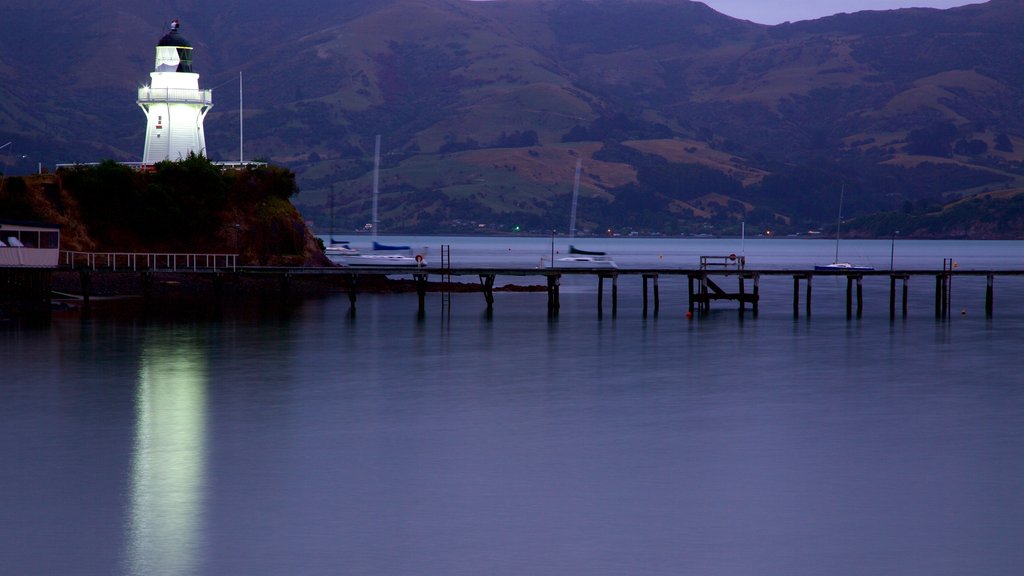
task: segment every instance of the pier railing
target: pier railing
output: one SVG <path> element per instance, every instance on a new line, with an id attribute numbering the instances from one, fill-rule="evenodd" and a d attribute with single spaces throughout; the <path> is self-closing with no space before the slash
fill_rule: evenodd
<path id="1" fill-rule="evenodd" d="M 202 271 L 225 270 L 236 271 L 238 254 L 194 253 L 148 253 L 60 251 L 60 267 L 74 269 L 122 271 Z"/>
<path id="2" fill-rule="evenodd" d="M 700 270 L 719 269 L 726 270 L 730 269 L 743 270 L 745 267 L 745 256 L 738 256 L 734 253 L 727 256 L 700 256 Z"/>

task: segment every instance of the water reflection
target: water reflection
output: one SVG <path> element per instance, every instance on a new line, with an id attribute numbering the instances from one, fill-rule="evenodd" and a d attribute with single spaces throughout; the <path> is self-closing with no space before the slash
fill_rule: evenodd
<path id="1" fill-rule="evenodd" d="M 205 479 L 206 390 L 207 376 L 205 359 L 199 344 L 181 330 L 172 330 L 162 327 L 148 331 L 145 338 L 138 378 L 135 438 L 131 474 L 131 497 L 128 532 L 128 573 L 133 574 L 195 574 L 200 556 L 203 494 Z"/>

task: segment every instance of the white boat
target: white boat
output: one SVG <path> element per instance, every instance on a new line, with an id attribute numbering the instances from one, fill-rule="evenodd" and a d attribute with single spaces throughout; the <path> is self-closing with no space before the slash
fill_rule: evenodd
<path id="1" fill-rule="evenodd" d="M 344 266 L 360 266 L 364 267 L 397 266 L 421 267 L 427 265 L 427 248 L 414 249 L 409 246 L 390 246 L 373 241 L 369 250 L 363 250 L 346 245 L 329 247 L 325 249 L 325 253 L 332 262 Z"/>
<path id="2" fill-rule="evenodd" d="M 578 158 L 576 164 L 570 221 L 569 237 L 570 243 L 568 256 L 555 259 L 549 259 L 547 267 L 544 265 L 545 259 L 541 259 L 542 267 L 587 268 L 618 268 L 612 257 L 601 251 L 593 251 L 580 249 L 571 244 L 575 236 L 576 228 L 576 218 L 581 169 L 581 159 Z"/>
<path id="3" fill-rule="evenodd" d="M 348 256 L 360 254 L 359 250 L 353 247 L 347 242 L 338 243 L 328 246 L 323 250 L 328 257 L 337 256 Z"/>
<path id="4" fill-rule="evenodd" d="M 409 246 L 395 246 L 382 244 L 377 241 L 378 221 L 379 165 L 381 137 L 377 134 L 375 144 L 375 155 L 373 179 L 372 232 L 372 239 L 371 246 L 367 249 L 360 249 L 352 246 L 346 242 L 331 245 L 325 249 L 325 253 L 332 262 L 344 266 L 367 267 L 402 266 L 412 267 L 423 266 L 427 264 L 426 259 L 427 249 L 414 250 Z"/>
<path id="5" fill-rule="evenodd" d="M 371 254 L 360 254 L 349 256 L 341 256 L 331 257 L 332 261 L 345 266 L 356 267 L 416 267 L 425 265 L 425 261 L 421 255 L 413 256 L 406 254 L 369 253 Z"/>
<path id="6" fill-rule="evenodd" d="M 847 271 L 867 271 L 874 270 L 874 267 L 868 266 L 856 265 L 846 262 L 837 262 L 825 265 L 816 265 L 814 270 L 821 271 L 836 271 L 840 272 Z"/>
<path id="7" fill-rule="evenodd" d="M 819 271 L 847 272 L 854 271 L 867 271 L 874 270 L 872 266 L 856 265 L 847 262 L 839 261 L 839 250 L 842 208 L 845 190 L 845 184 L 841 190 L 839 209 L 839 215 L 837 220 L 836 239 L 835 258 L 833 263 L 824 265 L 815 265 L 814 270 Z"/>
<path id="8" fill-rule="evenodd" d="M 558 258 L 555 265 L 557 267 L 594 268 L 617 268 L 616 264 L 612 258 L 603 252 L 581 250 L 570 244 L 569 249 L 569 256 Z"/>

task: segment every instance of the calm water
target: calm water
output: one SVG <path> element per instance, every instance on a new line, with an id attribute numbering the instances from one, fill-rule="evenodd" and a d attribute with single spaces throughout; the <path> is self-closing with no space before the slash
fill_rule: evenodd
<path id="1" fill-rule="evenodd" d="M 756 319 L 722 303 L 706 318 L 686 320 L 683 282 L 662 281 L 662 313 L 642 318 L 639 278 L 620 279 L 619 314 L 597 316 L 594 280 L 565 279 L 559 319 L 547 319 L 544 293 L 498 293 L 492 318 L 479 294 L 455 294 L 447 311 L 431 293 L 424 318 L 416 318 L 416 295 L 361 296 L 353 318 L 345 295 L 306 300 L 291 307 L 263 306 L 228 311 L 215 319 L 98 311 L 90 317 L 62 316 L 45 328 L 0 327 L 0 555 L 4 574 L 277 575 L 281 574 L 552 575 L 1016 575 L 1024 556 L 1024 386 L 1019 355 L 1024 348 L 1024 279 L 997 279 L 995 319 L 983 317 L 983 281 L 955 280 L 952 319 L 933 319 L 933 283 L 913 283 L 909 316 L 889 322 L 886 279 L 865 283 L 865 317 L 846 321 L 841 279 L 815 278 L 813 318 L 791 318 L 791 279 L 762 280 L 762 313 Z M 1024 268 L 1020 243 L 897 243 L 896 267 L 941 268 L 943 257 L 955 257 L 962 268 Z M 602 240 L 625 268 L 658 258 L 691 267 L 699 255 L 739 252 L 738 241 L 706 241 L 695 247 L 677 240 Z M 834 246 L 824 241 L 745 241 L 747 258 L 783 267 L 832 261 Z M 412 239 L 452 247 L 453 259 L 538 258 L 551 240 Z M 888 241 L 843 243 L 844 258 L 887 268 L 893 245 Z"/>

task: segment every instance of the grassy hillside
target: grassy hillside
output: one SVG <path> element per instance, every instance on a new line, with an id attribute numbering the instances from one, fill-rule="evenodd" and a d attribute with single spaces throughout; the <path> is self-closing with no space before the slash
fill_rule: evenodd
<path id="1" fill-rule="evenodd" d="M 183 34 L 193 42 L 201 85 L 214 88 L 214 107 L 206 119 L 207 152 L 213 160 L 237 159 L 239 152 L 239 73 L 243 74 L 245 157 L 272 160 L 294 172 L 300 193 L 292 201 L 323 232 L 333 219 L 339 229 L 358 229 L 369 220 L 374 135 L 382 134 L 381 228 L 392 232 L 434 232 L 566 228 L 575 157 L 585 159 L 581 217 L 586 229 L 670 233 L 727 233 L 741 224 L 792 233 L 831 226 L 839 189 L 846 187 L 849 216 L 917 210 L 1024 185 L 1024 78 L 1019 63 L 1024 55 L 1024 2 L 1000 0 L 949 10 L 914 9 L 854 14 L 771 27 L 735 20 L 688 0 L 495 0 L 384 0 L 355 4 L 300 0 L 289 11 L 262 0 L 236 0 L 215 8 L 200 4 L 179 8 Z M 165 13 L 149 6 L 67 0 L 62 10 L 46 10 L 46 3 L 8 10 L 0 28 L 0 142 L 15 141 L 14 153 L 0 159 L 11 173 L 34 171 L 39 163 L 137 159 L 143 144 L 143 117 L 133 103 L 135 85 L 146 82 Z"/>

